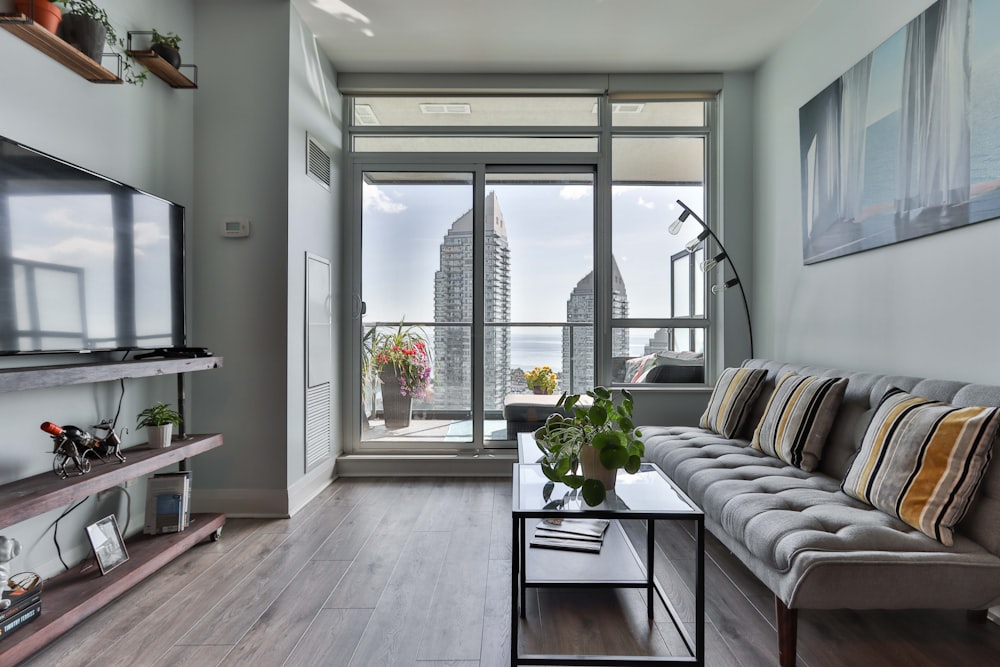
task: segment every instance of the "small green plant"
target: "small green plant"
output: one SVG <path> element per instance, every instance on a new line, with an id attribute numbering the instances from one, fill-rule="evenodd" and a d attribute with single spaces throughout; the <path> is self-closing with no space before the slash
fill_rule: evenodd
<path id="1" fill-rule="evenodd" d="M 182 40 L 179 36 L 172 32 L 168 32 L 164 34 L 160 33 L 154 28 L 152 31 L 151 43 L 156 44 L 161 44 L 176 50 L 179 48 L 179 44 Z"/>
<path id="2" fill-rule="evenodd" d="M 644 450 L 641 432 L 635 428 L 631 418 L 633 406 L 632 394 L 626 390 L 619 390 L 619 399 L 606 387 L 598 387 L 584 394 L 593 400 L 590 406 L 579 405 L 582 394 L 560 396 L 557 406 L 564 406 L 568 416 L 555 413 L 549 416 L 544 426 L 535 432 L 535 440 L 545 453 L 539 462 L 543 472 L 550 481 L 562 483 L 573 489 L 580 488 L 585 502 L 591 506 L 599 505 L 605 499 L 607 490 L 601 480 L 585 478 L 579 471 L 581 449 L 589 444 L 598 452 L 600 464 L 609 471 L 624 468 L 630 475 L 638 472 Z"/>
<path id="3" fill-rule="evenodd" d="M 156 405 L 146 408 L 137 415 L 137 428 L 164 426 L 168 424 L 179 426 L 182 420 L 181 415 L 167 404 L 159 402 Z"/>

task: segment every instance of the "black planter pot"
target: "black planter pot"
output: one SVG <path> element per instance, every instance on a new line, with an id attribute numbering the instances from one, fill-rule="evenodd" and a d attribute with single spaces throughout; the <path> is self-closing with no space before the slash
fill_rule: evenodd
<path id="1" fill-rule="evenodd" d="M 151 50 L 165 60 L 175 68 L 179 68 L 181 64 L 181 57 L 178 50 L 161 43 L 155 43 L 151 45 Z"/>
<path id="2" fill-rule="evenodd" d="M 74 14 L 64 14 L 57 30 L 57 36 L 73 46 L 96 62 L 101 63 L 106 37 L 106 29 L 100 22 L 85 16 Z"/>

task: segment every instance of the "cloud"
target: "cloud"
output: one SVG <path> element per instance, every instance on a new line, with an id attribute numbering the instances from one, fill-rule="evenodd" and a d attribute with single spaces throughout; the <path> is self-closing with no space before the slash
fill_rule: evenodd
<path id="1" fill-rule="evenodd" d="M 58 207 L 45 210 L 42 216 L 44 221 L 56 229 L 68 230 L 95 231 L 102 228 L 98 226 L 81 220 L 74 216 L 75 210 L 69 207 Z"/>
<path id="2" fill-rule="evenodd" d="M 25 247 L 18 254 L 18 258 L 53 264 L 59 264 L 70 267 L 81 267 L 92 261 L 110 261 L 114 259 L 114 244 L 111 240 L 105 241 L 77 237 L 66 239 L 54 244 L 43 246 Z"/>
<path id="3" fill-rule="evenodd" d="M 559 197 L 565 200 L 577 200 L 592 196 L 593 192 L 593 187 L 588 185 L 569 185 L 564 187 L 560 190 Z"/>
<path id="4" fill-rule="evenodd" d="M 634 190 L 640 189 L 645 186 L 630 186 L 616 185 L 612 187 L 612 197 L 617 197 L 627 192 Z"/>
<path id="5" fill-rule="evenodd" d="M 394 202 L 391 198 L 379 189 L 377 185 L 363 184 L 363 210 L 373 210 L 385 213 L 401 213 L 407 209 L 406 205 L 398 202 Z"/>
<path id="6" fill-rule="evenodd" d="M 638 199 L 637 204 L 648 209 L 655 209 L 655 203 L 651 201 L 646 201 L 641 195 Z"/>

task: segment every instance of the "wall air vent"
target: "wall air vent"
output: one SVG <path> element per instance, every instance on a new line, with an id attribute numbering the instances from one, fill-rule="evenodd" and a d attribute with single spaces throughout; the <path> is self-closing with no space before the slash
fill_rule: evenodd
<path id="1" fill-rule="evenodd" d="M 331 158 L 329 152 L 311 136 L 307 134 L 307 142 L 306 171 L 307 175 L 324 188 L 330 190 L 331 174 Z"/>
<path id="2" fill-rule="evenodd" d="M 376 126 L 381 125 L 371 106 L 367 104 L 355 104 L 354 111 L 354 117 L 355 125 L 362 126 Z"/>
<path id="3" fill-rule="evenodd" d="M 420 103 L 420 110 L 422 114 L 471 114 L 471 105 L 467 103 Z"/>
<path id="4" fill-rule="evenodd" d="M 613 114 L 637 114 L 642 113 L 645 105 L 644 103 L 612 103 L 611 110 Z M 592 108 L 592 113 L 597 113 L 598 105 L 595 103 Z"/>

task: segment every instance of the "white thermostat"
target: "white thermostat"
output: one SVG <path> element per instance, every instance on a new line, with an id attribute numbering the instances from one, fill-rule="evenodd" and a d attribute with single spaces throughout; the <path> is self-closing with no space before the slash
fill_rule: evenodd
<path id="1" fill-rule="evenodd" d="M 232 238 L 248 237 L 250 234 L 250 220 L 244 219 L 231 219 L 222 221 L 222 233 L 223 237 Z"/>

